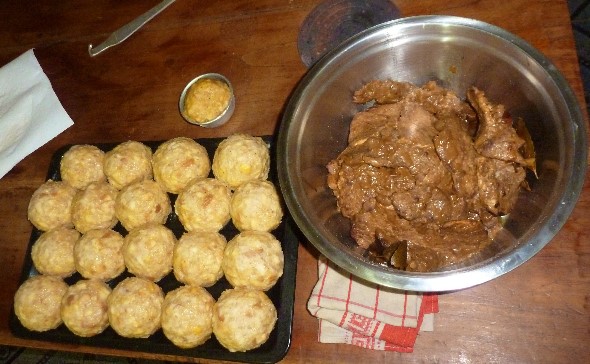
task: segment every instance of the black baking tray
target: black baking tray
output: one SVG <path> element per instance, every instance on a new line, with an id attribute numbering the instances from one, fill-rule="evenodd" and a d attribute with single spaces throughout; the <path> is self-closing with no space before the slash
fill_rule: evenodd
<path id="1" fill-rule="evenodd" d="M 10 323 L 11 332 L 17 337 L 48 342 L 55 342 L 94 347 L 109 348 L 174 356 L 256 363 L 273 363 L 282 359 L 289 349 L 291 338 L 293 314 L 298 241 L 294 233 L 292 219 L 283 205 L 284 217 L 279 227 L 271 232 L 281 242 L 284 254 L 284 273 L 273 288 L 266 292 L 276 307 L 278 316 L 276 325 L 267 342 L 258 348 L 247 352 L 231 352 L 220 345 L 214 335 L 205 343 L 195 348 L 181 349 L 168 340 L 160 329 L 148 338 L 142 339 L 126 338 L 118 335 L 110 326 L 102 333 L 89 338 L 77 337 L 62 324 L 58 328 L 44 332 L 34 332 L 23 327 L 12 309 Z M 42 232 L 33 227 L 25 259 L 20 284 L 32 276 L 39 274 L 34 267 L 31 256 L 31 248 Z M 60 180 L 59 166 L 62 155 L 73 145 L 66 145 L 56 151 L 50 162 L 47 179 Z M 264 141 L 271 147 L 271 170 L 269 178 L 278 188 L 273 138 L 269 136 L 263 136 Z M 173 210 L 165 224 L 179 238 L 185 231 Z M 171 272 L 158 283 L 165 293 L 181 285 Z M 225 278 L 221 278 L 216 284 L 207 289 L 216 300 L 225 289 L 232 288 Z M 216 148 L 223 138 L 194 139 L 206 148 L 211 159 Z M 229 240 L 239 232 L 230 221 L 220 232 Z M 126 271 L 123 274 L 107 283 L 113 288 L 121 281 L 132 275 Z M 112 149 L 119 143 L 93 144 L 105 151 Z M 70 285 L 81 279 L 81 275 L 77 273 L 65 280 Z M 154 151 L 163 141 L 144 142 Z M 124 236 L 127 232 L 119 223 L 113 228 Z M 169 194 L 172 207 L 177 195 Z"/>

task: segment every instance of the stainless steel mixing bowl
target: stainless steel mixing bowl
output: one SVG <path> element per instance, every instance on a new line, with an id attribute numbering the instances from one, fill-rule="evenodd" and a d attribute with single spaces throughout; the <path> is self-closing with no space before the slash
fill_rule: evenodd
<path id="1" fill-rule="evenodd" d="M 565 79 L 547 58 L 520 38 L 498 27 L 475 20 L 445 16 L 426 16 L 399 19 L 373 27 L 346 41 L 317 62 L 299 83 L 286 107 L 279 132 L 277 150 L 279 181 L 288 209 L 302 232 L 319 251 L 347 271 L 368 281 L 391 287 L 416 291 L 449 291 L 473 286 L 490 280 L 514 269 L 536 254 L 552 239 L 568 218 L 581 192 L 586 172 L 587 150 L 587 130 L 577 100 Z M 360 107 L 351 102 L 353 92 L 369 80 L 388 78 L 422 85 L 431 79 L 463 96 L 472 84 L 485 91 L 490 100 L 504 104 L 513 117 L 523 117 L 532 136 L 537 154 L 537 167 L 539 178 L 530 180 L 531 190 L 520 194 L 516 207 L 510 215 L 499 237 L 484 252 L 460 266 L 442 272 L 416 273 L 395 270 L 383 266 L 372 260 L 365 249 L 358 248 L 350 236 L 350 223 L 337 212 L 335 198 L 326 184 L 327 170 L 325 165 L 346 147 L 349 122 Z"/>

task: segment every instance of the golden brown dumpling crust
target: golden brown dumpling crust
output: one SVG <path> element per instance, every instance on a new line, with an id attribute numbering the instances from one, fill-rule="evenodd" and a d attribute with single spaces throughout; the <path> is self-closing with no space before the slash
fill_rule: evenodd
<path id="1" fill-rule="evenodd" d="M 277 318 L 277 312 L 271 300 L 267 297 L 265 293 L 260 291 L 241 288 L 237 288 L 224 291 L 219 298 L 214 307 L 213 320 L 213 332 L 220 343 L 231 352 L 252 350 L 258 347 L 268 340 L 269 336 L 275 325 Z"/>
<path id="2" fill-rule="evenodd" d="M 183 286 L 168 293 L 165 298 L 162 309 L 162 328 L 165 336 L 177 346 L 183 348 L 192 348 L 202 344 L 210 338 L 212 333 L 212 318 L 215 301 L 211 295 L 203 288 L 195 286 Z"/>
<path id="3" fill-rule="evenodd" d="M 164 224 L 171 211 L 171 205 L 170 200 L 166 192 L 161 188 L 159 184 L 152 180 L 145 180 L 130 185 L 122 189 L 117 196 L 115 207 L 115 212 L 117 217 L 125 229 L 129 231 L 150 223 Z"/>
<path id="4" fill-rule="evenodd" d="M 186 137 L 178 137 L 167 141 L 160 145 L 153 156 L 153 163 L 154 179 L 162 186 L 165 191 L 176 194 L 180 193 L 183 189 L 193 181 L 208 177 L 211 167 L 209 157 L 206 149 L 194 140 Z"/>
<path id="5" fill-rule="evenodd" d="M 246 182 L 236 189 L 232 197 L 230 212 L 233 224 L 241 231 L 249 230 L 266 231 L 270 231 L 278 227 L 282 219 L 283 215 L 279 197 L 275 187 L 270 181 L 257 181 Z"/>
<path id="6" fill-rule="evenodd" d="M 176 239 L 172 231 L 163 225 L 155 224 L 150 224 L 133 230 L 128 233 L 124 239 L 123 254 L 128 271 L 136 276 L 148 279 L 155 282 L 160 280 L 172 270 L 173 253 L 176 242 Z"/>
<path id="7" fill-rule="evenodd" d="M 261 138 L 243 134 L 234 134 L 223 140 L 218 146 L 214 154 L 212 166 L 213 173 L 216 178 L 228 184 L 232 189 L 236 188 L 243 183 L 252 180 L 267 180 L 270 167 L 270 155 L 268 146 Z"/>
<path id="8" fill-rule="evenodd" d="M 33 225 L 39 230 L 46 231 L 59 227 L 72 227 L 71 212 L 72 203 L 77 190 L 65 182 L 59 181 L 48 180 L 35 191 L 32 196 L 28 206 L 28 218 Z"/>
<path id="9" fill-rule="evenodd" d="M 80 236 L 79 232 L 71 228 L 65 228 L 61 227 L 45 232 L 36 240 L 32 247 L 31 253 L 31 257 L 35 267 L 40 274 L 57 276 L 63 278 L 71 276 L 76 270 L 74 258 L 74 247 Z"/>
<path id="10" fill-rule="evenodd" d="M 222 264 L 223 256 L 226 244 L 226 240 L 224 236 L 217 232 L 187 232 L 179 240 L 174 250 L 173 272 L 177 280 L 185 284 L 205 287 L 209 287 L 215 284 L 223 275 Z"/>
<path id="11" fill-rule="evenodd" d="M 80 280 L 68 288 L 61 301 L 61 315 L 64 323 L 68 329 L 76 335 L 84 337 L 90 337 L 98 334 L 104 331 L 108 326 L 107 299 L 111 292 L 110 287 L 104 282 L 97 280 Z"/>
<path id="12" fill-rule="evenodd" d="M 222 267 L 226 278 L 231 285 L 235 287 L 244 287 L 266 291 L 276 284 L 277 280 L 282 276 L 284 265 L 284 256 L 280 242 L 271 234 L 267 232 L 249 231 L 245 231 L 237 235 L 229 241 L 224 252 Z"/>
<path id="13" fill-rule="evenodd" d="M 109 183 L 119 190 L 128 185 L 144 180 L 149 180 L 153 178 L 152 161 L 152 152 L 150 148 L 144 144 L 136 141 L 128 141 L 118 145 L 110 151 L 105 154 L 104 167 L 104 172 L 107 177 Z"/>
<path id="14" fill-rule="evenodd" d="M 111 294 L 108 298 L 108 314 L 111 327 L 120 335 L 124 337 L 135 338 L 147 338 L 160 328 L 161 324 L 161 312 L 164 299 L 164 294 L 162 290 L 158 285 L 151 281 L 146 279 L 135 277 L 129 277 L 118 284 L 113 290 Z"/>
<path id="15" fill-rule="evenodd" d="M 23 326 L 30 330 L 41 332 L 57 328 L 62 322 L 60 311 L 61 300 L 68 287 L 66 283 L 61 278 L 53 276 L 37 275 L 28 279 L 20 286 L 15 295 L 14 300 L 14 310 L 16 315 Z"/>
<path id="16" fill-rule="evenodd" d="M 175 211 L 184 227 L 187 231 L 219 231 L 230 221 L 230 214 L 231 191 L 227 185 L 220 181 L 212 178 L 208 178 L 201 180 L 195 181 L 184 190 L 178 197 L 175 203 Z"/>
<path id="17" fill-rule="evenodd" d="M 125 265 L 122 250 L 124 239 L 119 233 L 111 229 L 97 229 L 95 230 L 90 230 L 77 241 L 74 248 L 74 255 L 76 268 L 83 277 L 89 279 L 97 279 L 107 281 L 116 277 L 124 271 Z"/>
<path id="18" fill-rule="evenodd" d="M 114 227 L 117 221 L 115 213 L 115 203 L 118 192 L 110 183 L 104 182 L 95 182 L 88 185 L 84 190 L 78 191 L 74 198 L 72 205 L 72 221 L 76 229 L 82 233 L 86 232 L 93 229 L 110 228 Z"/>
<path id="19" fill-rule="evenodd" d="M 90 183 L 97 182 L 103 182 L 107 180 L 103 169 L 105 153 L 97 147 L 92 145 L 74 145 L 69 150 L 64 153 L 60 162 L 60 171 L 61 179 L 77 189 L 85 189 Z"/>

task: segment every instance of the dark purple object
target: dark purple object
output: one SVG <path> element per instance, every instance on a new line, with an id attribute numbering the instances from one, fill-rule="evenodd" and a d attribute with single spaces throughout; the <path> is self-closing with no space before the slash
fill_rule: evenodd
<path id="1" fill-rule="evenodd" d="M 334 48 L 343 41 L 360 32 L 373 26 L 399 17 L 400 13 L 397 7 L 391 2 L 387 0 L 326 0 L 313 9 L 304 21 L 299 32 L 298 48 L 301 59 L 306 66 L 310 67 L 327 52 Z"/>

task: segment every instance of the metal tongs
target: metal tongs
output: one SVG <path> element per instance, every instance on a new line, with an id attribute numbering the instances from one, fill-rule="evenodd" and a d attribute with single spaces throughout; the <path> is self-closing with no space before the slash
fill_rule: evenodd
<path id="1" fill-rule="evenodd" d="M 90 43 L 88 47 L 88 51 L 91 57 L 94 57 L 107 49 L 124 41 L 144 25 L 165 9 L 170 5 L 176 1 L 174 0 L 165 0 L 163 1 L 135 19 L 114 32 L 102 43 L 95 47 Z"/>

